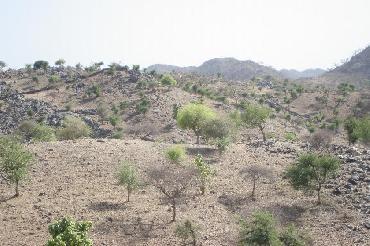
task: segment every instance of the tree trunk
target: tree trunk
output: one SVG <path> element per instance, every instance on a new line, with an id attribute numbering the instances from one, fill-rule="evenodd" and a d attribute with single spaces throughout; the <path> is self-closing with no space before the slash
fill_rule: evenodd
<path id="1" fill-rule="evenodd" d="M 259 126 L 259 128 L 262 134 L 263 138 L 263 142 L 266 142 L 266 136 L 264 130 L 262 126 Z"/>
<path id="2" fill-rule="evenodd" d="M 252 196 L 252 200 L 256 200 L 255 197 L 256 182 L 255 178 L 254 180 L 253 178 L 253 185 Z"/>
<path id="3" fill-rule="evenodd" d="M 15 185 L 15 190 L 16 194 L 15 192 L 15 197 L 18 197 L 19 195 L 19 182 L 20 181 L 16 180 Z"/>
<path id="4" fill-rule="evenodd" d="M 172 221 L 170 222 L 175 222 L 176 220 L 176 203 L 174 198 L 171 205 L 172 207 Z"/>
<path id="5" fill-rule="evenodd" d="M 127 188 L 128 192 L 127 193 L 127 202 L 131 201 L 130 200 L 130 197 L 131 189 L 129 188 Z"/>

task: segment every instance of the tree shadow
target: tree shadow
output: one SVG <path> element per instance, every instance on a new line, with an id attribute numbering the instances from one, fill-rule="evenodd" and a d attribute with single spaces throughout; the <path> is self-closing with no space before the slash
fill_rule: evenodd
<path id="1" fill-rule="evenodd" d="M 248 196 L 237 195 L 231 194 L 224 194 L 218 197 L 218 202 L 223 205 L 229 210 L 233 212 L 236 212 L 240 210 L 242 206 L 243 206 L 253 201 L 252 197 Z"/>
<path id="2" fill-rule="evenodd" d="M 141 217 L 137 217 L 130 220 L 114 220 L 110 218 L 106 221 L 101 223 L 94 226 L 94 231 L 98 234 L 104 235 L 113 233 L 113 234 L 117 233 L 125 235 L 125 239 L 129 240 L 129 245 L 137 245 L 137 243 L 142 243 L 152 238 L 158 237 L 155 235 L 155 231 L 163 231 L 168 225 L 168 223 L 156 223 L 152 220 L 148 221 L 143 220 Z"/>
<path id="3" fill-rule="evenodd" d="M 287 225 L 291 223 L 299 224 L 299 220 L 304 212 L 308 209 L 304 207 L 299 205 L 286 205 L 277 204 L 266 207 L 262 209 L 270 212 L 275 215 L 279 222 L 283 225 Z"/>
<path id="4" fill-rule="evenodd" d="M 120 203 L 102 202 L 97 202 L 89 205 L 89 209 L 97 211 L 110 211 L 125 210 L 127 207 L 125 203 Z"/>
<path id="5" fill-rule="evenodd" d="M 207 158 L 214 156 L 216 154 L 218 154 L 218 150 L 214 148 L 210 147 L 188 147 L 186 150 L 188 154 L 194 156 L 200 154 L 204 157 L 208 157 Z"/>

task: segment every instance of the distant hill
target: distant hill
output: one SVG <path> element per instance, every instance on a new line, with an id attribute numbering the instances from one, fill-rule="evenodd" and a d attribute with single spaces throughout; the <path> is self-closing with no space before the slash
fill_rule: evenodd
<path id="1" fill-rule="evenodd" d="M 160 73 L 173 72 L 171 71 L 180 72 L 188 72 L 197 73 L 203 75 L 216 75 L 220 73 L 225 79 L 232 80 L 249 80 L 254 77 L 258 77 L 271 76 L 277 78 L 281 78 L 282 76 L 278 71 L 271 67 L 265 66 L 249 60 L 245 61 L 240 61 L 234 58 L 215 58 L 205 62 L 201 65 L 197 67 L 192 66 L 188 67 L 181 67 L 169 65 L 156 64 L 148 67 L 147 70 L 154 70 Z"/>
<path id="2" fill-rule="evenodd" d="M 279 71 L 282 75 L 283 77 L 291 79 L 308 78 L 312 78 L 320 76 L 326 72 L 327 72 L 326 70 L 319 68 L 315 68 L 317 69 L 308 69 L 301 71 L 300 71 L 293 69 L 283 69 Z"/>
<path id="3" fill-rule="evenodd" d="M 368 47 L 353 56 L 346 62 L 340 66 L 339 66 L 327 73 L 330 74 L 340 74 L 347 75 L 349 74 L 358 77 L 366 79 L 370 79 L 370 46 L 368 46 Z"/>

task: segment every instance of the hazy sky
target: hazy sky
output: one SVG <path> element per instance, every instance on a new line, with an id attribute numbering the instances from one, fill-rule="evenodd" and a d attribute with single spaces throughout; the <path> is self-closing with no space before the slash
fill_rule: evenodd
<path id="1" fill-rule="evenodd" d="M 355 51 L 370 44 L 370 0 L 364 0 L 145 0 L 0 0 L 0 59 L 13 67 L 23 66 L 38 59 L 45 59 L 52 63 L 59 58 L 64 58 L 68 64 L 74 65 L 78 62 L 88 66 L 92 61 L 119 62 L 126 64 L 138 64 L 145 66 L 156 63 L 180 65 L 199 65 L 207 59 L 218 57 L 233 57 L 244 60 L 250 59 L 277 68 L 288 68 L 303 69 L 313 67 L 328 68 L 348 57 Z"/>

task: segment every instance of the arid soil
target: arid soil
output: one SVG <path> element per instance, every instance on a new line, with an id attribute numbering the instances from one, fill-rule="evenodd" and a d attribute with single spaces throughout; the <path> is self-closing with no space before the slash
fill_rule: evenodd
<path id="1" fill-rule="evenodd" d="M 171 215 L 170 207 L 162 201 L 162 194 L 150 184 L 146 174 L 150 168 L 162 166 L 165 162 L 164 151 L 168 144 L 138 140 L 110 140 L 82 139 L 84 140 L 31 144 L 26 147 L 36 154 L 35 162 L 31 169 L 29 179 L 22 184 L 20 197 L 12 198 L 14 188 L 0 182 L 0 245 L 44 245 L 48 238 L 47 226 L 55 220 L 63 216 L 70 216 L 80 220 L 89 220 L 93 222 L 93 228 L 90 235 L 96 245 L 181 245 L 181 240 L 176 237 L 174 232 L 177 222 L 170 223 Z M 179 206 L 177 221 L 192 220 L 199 228 L 199 244 L 204 245 L 236 245 L 238 241 L 239 226 L 238 222 L 240 218 L 247 218 L 255 210 L 267 210 L 273 212 L 281 225 L 293 223 L 311 239 L 314 245 L 370 245 L 369 233 L 364 227 L 359 225 L 358 214 L 339 205 L 329 192 L 325 192 L 323 205 L 317 207 L 315 198 L 293 190 L 282 177 L 283 169 L 295 160 L 296 153 L 271 153 L 260 147 L 242 144 L 234 144 L 223 156 L 210 146 L 186 145 L 188 156 L 183 165 L 191 165 L 196 154 L 201 153 L 216 171 L 204 196 L 200 195 L 199 189 L 195 186 L 189 188 L 186 200 Z M 118 185 L 115 176 L 119 162 L 123 160 L 127 160 L 135 164 L 139 171 L 143 186 L 132 194 L 131 201 L 126 203 L 126 189 Z M 268 166 L 274 171 L 275 180 L 267 182 L 262 180 L 257 184 L 257 201 L 250 199 L 251 181 L 243 179 L 240 171 L 245 167 L 253 164 Z"/>

